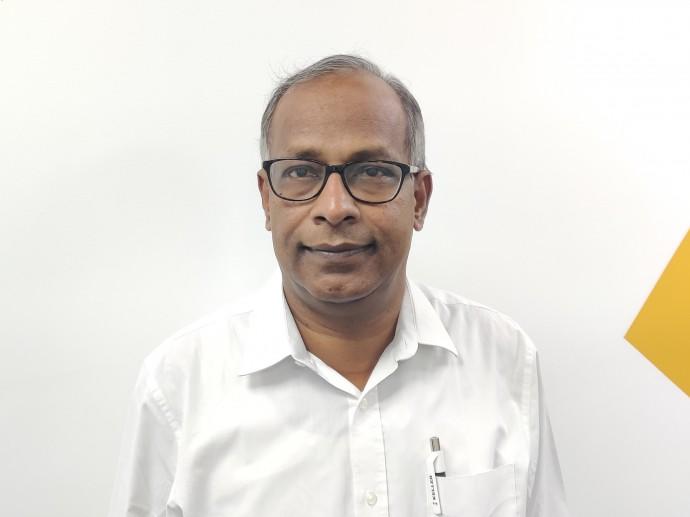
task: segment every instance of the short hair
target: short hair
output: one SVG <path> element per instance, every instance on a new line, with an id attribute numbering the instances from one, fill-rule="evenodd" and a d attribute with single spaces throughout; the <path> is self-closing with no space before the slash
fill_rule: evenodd
<path id="1" fill-rule="evenodd" d="M 424 124 L 420 107 L 413 95 L 401 81 L 393 75 L 385 73 L 374 63 L 364 58 L 355 55 L 343 54 L 337 54 L 328 56 L 304 68 L 281 80 L 273 91 L 262 116 L 261 127 L 260 152 L 263 160 L 270 159 L 268 147 L 268 137 L 272 119 L 279 101 L 283 96 L 293 85 L 342 70 L 363 71 L 370 73 L 386 82 L 396 93 L 400 100 L 407 119 L 406 145 L 409 153 L 410 164 L 425 169 L 425 149 Z"/>

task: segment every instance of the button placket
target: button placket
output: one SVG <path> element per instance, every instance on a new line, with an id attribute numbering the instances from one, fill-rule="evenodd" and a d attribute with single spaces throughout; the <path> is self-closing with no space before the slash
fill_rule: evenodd
<path id="1" fill-rule="evenodd" d="M 350 450 L 353 478 L 353 486 L 355 498 L 355 513 L 358 517 L 363 516 L 369 516 L 388 517 L 388 502 L 385 456 L 381 419 L 378 405 L 377 392 L 375 387 L 367 394 L 366 398 L 360 399 L 359 404 L 353 401 L 350 424 Z"/>

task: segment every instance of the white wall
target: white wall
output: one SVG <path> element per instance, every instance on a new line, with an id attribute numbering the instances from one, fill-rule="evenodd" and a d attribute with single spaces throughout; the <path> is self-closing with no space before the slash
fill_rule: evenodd
<path id="1" fill-rule="evenodd" d="M 547 394 L 573 516 L 685 517 L 690 510 L 690 408 L 687 397 L 622 338 L 687 229 L 690 218 L 690 7 L 682 0 L 549 2 L 494 0 L 427 3 L 406 1 L 293 2 L 4 0 L 0 4 L 0 475 L 2 515 L 77 517 L 103 516 L 109 498 L 126 403 L 141 359 L 170 332 L 257 285 L 274 265 L 269 235 L 264 231 L 255 183 L 259 117 L 276 75 L 334 52 L 357 51 L 400 76 L 417 95 L 427 120 L 428 158 L 437 182 L 427 227 L 416 239 L 409 269 L 416 279 L 451 289 L 510 314 L 529 332 L 542 351 Z"/>

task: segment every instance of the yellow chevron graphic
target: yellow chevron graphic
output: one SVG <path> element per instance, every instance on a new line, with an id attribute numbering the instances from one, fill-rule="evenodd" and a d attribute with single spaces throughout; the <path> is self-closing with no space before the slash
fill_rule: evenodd
<path id="1" fill-rule="evenodd" d="M 688 231 L 639 313 L 624 338 L 639 351 L 684 392 L 690 396 L 690 231 Z"/>

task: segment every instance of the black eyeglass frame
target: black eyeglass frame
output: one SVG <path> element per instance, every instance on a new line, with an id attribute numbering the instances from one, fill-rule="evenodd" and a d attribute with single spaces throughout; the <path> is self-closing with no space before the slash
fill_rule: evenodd
<path id="1" fill-rule="evenodd" d="M 318 197 L 325 187 L 331 174 L 335 173 L 340 175 L 343 185 L 351 197 L 360 202 L 368 204 L 382 204 L 390 202 L 397 197 L 402 188 L 405 178 L 409 175 L 415 174 L 421 171 L 419 167 L 389 160 L 361 160 L 353 161 L 341 164 L 330 165 L 318 160 L 297 158 L 279 158 L 262 162 L 262 168 L 266 173 L 271 189 L 276 196 L 287 201 L 300 202 L 309 201 Z M 401 169 L 402 175 L 397 189 L 393 196 L 384 201 L 371 201 L 363 200 L 354 195 L 350 189 L 345 178 L 344 173 L 345 168 L 356 163 L 384 163 L 397 166 Z M 281 161 L 304 161 L 318 164 L 325 167 L 325 175 L 321 186 L 313 196 L 303 199 L 293 199 L 284 197 L 277 192 L 272 182 L 270 168 L 272 164 Z"/>

